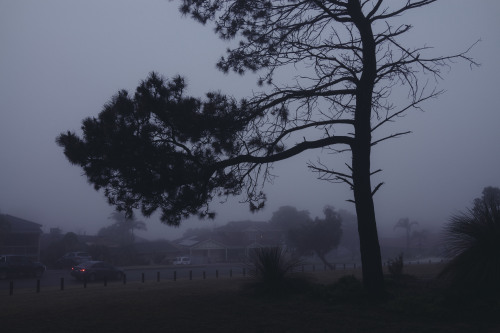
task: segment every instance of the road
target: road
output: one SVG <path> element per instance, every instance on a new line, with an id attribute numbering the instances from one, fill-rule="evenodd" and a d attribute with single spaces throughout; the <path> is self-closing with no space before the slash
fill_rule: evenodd
<path id="1" fill-rule="evenodd" d="M 247 271 L 243 264 L 215 264 L 213 265 L 159 266 L 125 267 L 123 269 L 126 275 L 126 282 L 141 281 L 144 279 L 145 282 L 150 281 L 161 281 L 179 279 L 202 279 L 203 277 L 210 278 L 235 276 L 243 276 Z M 40 289 L 57 287 L 61 289 L 61 283 L 63 288 L 76 286 L 84 283 L 72 277 L 69 270 L 61 270 L 51 269 L 46 271 L 40 279 Z M 9 294 L 10 290 L 11 282 L 13 283 L 14 292 L 21 289 L 29 289 L 36 290 L 38 282 L 36 278 L 18 278 L 14 279 L 0 280 L 0 296 L 3 294 Z M 116 281 L 109 281 L 109 283 L 119 283 Z M 103 283 L 103 281 L 97 281 L 93 283 Z"/>

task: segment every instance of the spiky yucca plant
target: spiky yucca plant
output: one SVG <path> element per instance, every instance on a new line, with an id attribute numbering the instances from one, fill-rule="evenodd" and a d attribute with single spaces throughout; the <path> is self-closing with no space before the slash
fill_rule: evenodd
<path id="1" fill-rule="evenodd" d="M 445 226 L 446 255 L 450 258 L 450 262 L 441 273 L 440 277 L 446 279 L 454 290 L 465 292 L 471 292 L 481 295 L 500 295 L 500 189 L 488 187 L 483 190 L 483 197 L 474 201 L 474 208 L 467 211 L 451 217 L 449 224 Z"/>
<path id="2" fill-rule="evenodd" d="M 251 264 L 250 274 L 253 279 L 253 284 L 258 290 L 268 294 L 281 294 L 286 293 L 305 283 L 306 279 L 302 276 L 292 275 L 293 271 L 297 271 L 301 264 L 300 260 L 287 257 L 284 250 L 279 247 L 268 247 L 266 248 L 259 248 L 255 249 L 250 257 L 250 266 Z"/>

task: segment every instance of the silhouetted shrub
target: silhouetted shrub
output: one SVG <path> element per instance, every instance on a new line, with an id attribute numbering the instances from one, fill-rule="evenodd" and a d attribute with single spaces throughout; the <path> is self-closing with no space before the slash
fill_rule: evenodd
<path id="1" fill-rule="evenodd" d="M 389 273 L 393 278 L 398 279 L 402 277 L 403 273 L 403 267 L 404 265 L 403 260 L 403 256 L 401 253 L 399 256 L 393 259 L 389 259 L 387 263 L 387 265 Z"/>
<path id="2" fill-rule="evenodd" d="M 298 259 L 288 258 L 280 247 L 272 247 L 270 248 L 259 248 L 254 250 L 250 257 L 250 268 L 249 275 L 254 279 L 248 286 L 258 292 L 274 296 L 289 294 L 304 289 L 309 283 L 308 279 L 305 275 L 298 273 L 294 273 L 294 269 L 296 272 L 301 263 Z"/>
<path id="3" fill-rule="evenodd" d="M 474 208 L 451 217 L 449 224 L 445 226 L 445 240 L 446 248 L 445 255 L 449 257 L 450 261 L 441 273 L 439 277 L 447 282 L 451 290 L 467 296 L 491 296 L 495 297 L 500 295 L 500 189 L 489 187 L 484 189 L 482 198 L 474 200 Z"/>

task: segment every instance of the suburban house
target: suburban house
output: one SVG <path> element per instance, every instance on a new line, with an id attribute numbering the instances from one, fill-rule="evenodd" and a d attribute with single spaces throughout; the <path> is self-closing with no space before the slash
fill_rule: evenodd
<path id="1" fill-rule="evenodd" d="M 145 262 L 151 264 L 169 263 L 174 257 L 181 255 L 181 250 L 177 247 L 173 245 L 170 241 L 164 240 L 158 240 L 154 241 L 141 241 L 134 243 L 134 247 L 137 252 L 137 255 Z"/>
<path id="2" fill-rule="evenodd" d="M 275 228 L 267 222 L 247 221 L 240 221 L 238 222 L 230 222 L 223 226 L 182 238 L 173 242 L 182 252 L 185 255 L 191 257 L 192 262 L 197 263 L 232 262 L 243 262 L 253 248 L 284 246 L 285 235 L 283 231 Z"/>
<path id="3" fill-rule="evenodd" d="M 37 260 L 39 260 L 40 252 L 40 238 L 42 234 L 42 230 L 41 229 L 42 225 L 6 214 L 0 214 L 0 254 L 14 254 L 25 255 Z"/>

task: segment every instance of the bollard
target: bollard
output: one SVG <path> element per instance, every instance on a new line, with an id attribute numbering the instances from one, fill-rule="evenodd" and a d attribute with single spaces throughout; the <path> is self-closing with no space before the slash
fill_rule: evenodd
<path id="1" fill-rule="evenodd" d="M 61 277 L 60 280 L 60 290 L 63 291 L 64 289 L 64 277 Z"/>
<path id="2" fill-rule="evenodd" d="M 15 281 L 11 280 L 9 286 L 9 295 L 11 296 L 13 295 L 14 287 L 14 282 Z"/>
<path id="3" fill-rule="evenodd" d="M 37 283 L 36 292 L 39 293 L 40 291 L 40 281 L 41 280 L 37 279 Z"/>
<path id="4" fill-rule="evenodd" d="M 157 282 L 160 282 L 160 273 L 158 270 L 157 275 Z"/>

